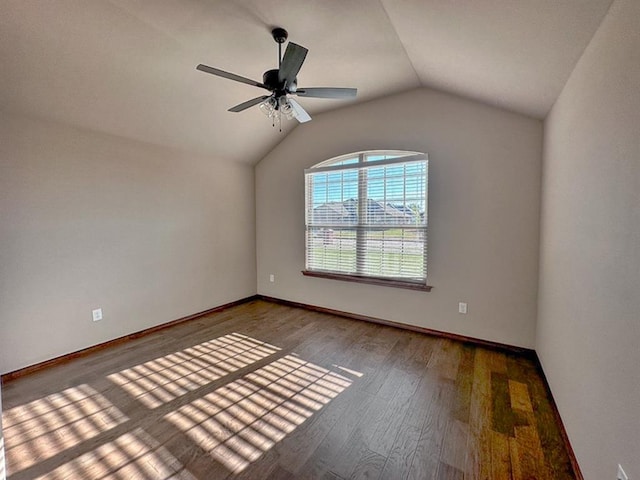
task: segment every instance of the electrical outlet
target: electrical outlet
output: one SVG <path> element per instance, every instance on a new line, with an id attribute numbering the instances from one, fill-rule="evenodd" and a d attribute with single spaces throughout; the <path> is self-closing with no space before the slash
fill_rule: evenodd
<path id="1" fill-rule="evenodd" d="M 618 465 L 617 480 L 628 480 L 628 477 L 624 471 L 621 465 Z"/>
<path id="2" fill-rule="evenodd" d="M 459 302 L 459 313 L 462 314 L 467 314 L 467 303 L 465 302 Z"/>
<path id="3" fill-rule="evenodd" d="M 269 281 L 272 283 L 276 282 L 275 281 L 275 276 L 274 274 L 270 274 L 269 277 Z"/>
<path id="4" fill-rule="evenodd" d="M 103 309 L 100 308 L 92 310 L 92 313 L 93 321 L 99 321 L 103 319 L 103 315 L 102 310 Z"/>

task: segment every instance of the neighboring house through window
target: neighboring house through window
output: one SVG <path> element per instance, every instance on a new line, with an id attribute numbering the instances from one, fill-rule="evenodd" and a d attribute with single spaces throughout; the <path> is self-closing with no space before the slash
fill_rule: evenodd
<path id="1" fill-rule="evenodd" d="M 427 221 L 428 160 L 426 154 L 401 151 L 366 151 L 342 156 L 322 162 L 305 171 L 306 211 L 306 269 L 302 272 L 306 275 L 427 290 Z"/>

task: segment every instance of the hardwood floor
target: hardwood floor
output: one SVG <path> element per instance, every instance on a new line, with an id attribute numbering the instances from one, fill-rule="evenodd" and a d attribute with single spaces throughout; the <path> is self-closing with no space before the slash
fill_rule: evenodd
<path id="1" fill-rule="evenodd" d="M 472 345 L 262 301 L 253 301 L 4 384 L 3 419 L 9 479 L 226 479 L 514 479 L 566 480 L 575 479 L 544 384 L 533 362 L 528 358 Z"/>

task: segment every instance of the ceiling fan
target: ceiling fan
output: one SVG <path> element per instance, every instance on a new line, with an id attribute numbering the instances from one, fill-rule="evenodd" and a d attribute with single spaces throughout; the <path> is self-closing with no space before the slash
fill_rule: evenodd
<path id="1" fill-rule="evenodd" d="M 297 101 L 289 96 L 337 99 L 355 98 L 357 92 L 357 88 L 337 88 L 323 87 L 301 88 L 297 86 L 297 75 L 301 68 L 308 51 L 305 47 L 289 42 L 282 57 L 282 44 L 288 39 L 288 32 L 284 29 L 279 27 L 273 29 L 271 33 L 278 46 L 278 69 L 274 69 L 264 72 L 262 83 L 245 77 L 202 64 L 197 65 L 196 70 L 268 90 L 270 94 L 260 96 L 231 107 L 228 111 L 233 112 L 240 112 L 256 105 L 271 119 L 275 127 L 276 120 L 280 125 L 282 116 L 289 119 L 295 118 L 301 123 L 310 121 L 311 117 Z"/>

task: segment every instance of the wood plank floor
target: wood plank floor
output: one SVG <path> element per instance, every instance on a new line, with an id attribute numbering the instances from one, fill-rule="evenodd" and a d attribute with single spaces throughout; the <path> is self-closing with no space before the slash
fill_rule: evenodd
<path id="1" fill-rule="evenodd" d="M 239 479 L 519 479 L 562 480 L 574 478 L 543 382 L 531 360 L 511 354 L 392 328 L 255 300 L 5 384 L 3 420 L 9 479 Z"/>

